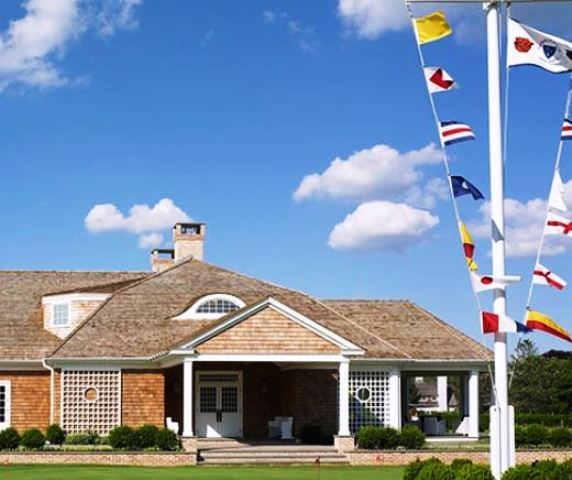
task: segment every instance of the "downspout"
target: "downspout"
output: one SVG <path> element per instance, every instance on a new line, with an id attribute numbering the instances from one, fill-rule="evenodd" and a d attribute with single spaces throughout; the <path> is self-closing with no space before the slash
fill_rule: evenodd
<path id="1" fill-rule="evenodd" d="M 50 400 L 49 423 L 51 426 L 54 422 L 54 400 L 55 378 L 55 372 L 54 368 L 47 364 L 45 359 L 42 359 L 42 364 L 46 369 L 50 371 Z"/>

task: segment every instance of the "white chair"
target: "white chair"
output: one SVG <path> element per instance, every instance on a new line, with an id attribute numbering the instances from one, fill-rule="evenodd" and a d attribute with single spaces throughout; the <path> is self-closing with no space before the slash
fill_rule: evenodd
<path id="1" fill-rule="evenodd" d="M 469 417 L 467 416 L 465 417 L 464 417 L 460 424 L 455 431 L 455 434 L 460 435 L 468 436 L 469 434 Z"/>
<path id="2" fill-rule="evenodd" d="M 293 417 L 274 417 L 276 418 L 268 423 L 269 438 L 279 438 L 284 440 L 289 439 L 293 439 Z"/>
<path id="3" fill-rule="evenodd" d="M 178 435 L 179 433 L 179 422 L 173 421 L 172 417 L 167 417 L 166 420 L 166 428 Z"/>

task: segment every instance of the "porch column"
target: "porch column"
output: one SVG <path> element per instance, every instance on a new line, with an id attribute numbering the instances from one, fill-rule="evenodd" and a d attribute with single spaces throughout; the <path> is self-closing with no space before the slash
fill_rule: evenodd
<path id="1" fill-rule="evenodd" d="M 448 380 L 447 376 L 437 376 L 437 389 L 438 411 L 444 412 L 448 411 Z"/>
<path id="2" fill-rule="evenodd" d="M 469 411 L 469 421 L 468 436 L 474 438 L 479 438 L 479 370 L 471 370 L 468 383 Z"/>
<path id="3" fill-rule="evenodd" d="M 183 365 L 183 437 L 194 437 L 193 422 L 194 413 L 193 398 L 193 359 L 185 358 Z"/>
<path id="4" fill-rule="evenodd" d="M 349 360 L 345 359 L 339 363 L 339 397 L 338 401 L 339 411 L 339 427 L 338 436 L 350 436 L 349 419 Z"/>
<path id="5" fill-rule="evenodd" d="M 389 373 L 389 402 L 390 406 L 389 425 L 391 427 L 399 430 L 402 428 L 401 389 L 401 378 L 399 369 L 392 369 Z"/>

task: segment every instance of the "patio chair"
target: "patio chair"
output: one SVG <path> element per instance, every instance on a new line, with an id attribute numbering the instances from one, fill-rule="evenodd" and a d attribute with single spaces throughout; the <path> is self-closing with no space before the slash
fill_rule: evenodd
<path id="1" fill-rule="evenodd" d="M 279 438 L 284 440 L 289 439 L 293 439 L 292 433 L 293 431 L 293 417 L 286 417 L 278 416 L 273 420 L 268 422 L 268 438 Z"/>
<path id="2" fill-rule="evenodd" d="M 174 421 L 172 418 L 173 417 L 167 417 L 166 420 L 166 428 L 178 435 L 179 433 L 179 422 Z"/>

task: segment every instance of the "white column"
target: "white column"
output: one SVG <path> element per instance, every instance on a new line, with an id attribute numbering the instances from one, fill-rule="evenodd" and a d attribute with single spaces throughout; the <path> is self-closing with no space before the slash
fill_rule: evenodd
<path id="1" fill-rule="evenodd" d="M 438 406 L 438 411 L 444 412 L 448 411 L 448 394 L 447 390 L 448 384 L 448 380 L 447 376 L 437 376 L 437 384 Z"/>
<path id="2" fill-rule="evenodd" d="M 349 421 L 349 360 L 342 360 L 339 365 L 339 397 L 338 401 L 339 409 L 339 427 L 338 436 L 350 436 Z"/>
<path id="3" fill-rule="evenodd" d="M 479 371 L 473 369 L 470 373 L 468 389 L 469 405 L 469 423 L 468 436 L 474 438 L 479 438 Z"/>
<path id="4" fill-rule="evenodd" d="M 188 358 L 184 360 L 183 367 L 183 437 L 194 437 L 193 422 L 194 415 L 193 394 L 193 360 Z"/>
<path id="5" fill-rule="evenodd" d="M 400 430 L 402 425 L 401 392 L 401 383 L 400 372 L 398 369 L 390 370 L 389 377 L 389 399 L 390 411 L 389 426 L 396 429 Z"/>

